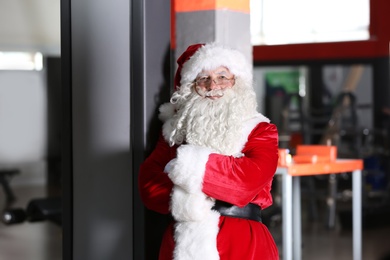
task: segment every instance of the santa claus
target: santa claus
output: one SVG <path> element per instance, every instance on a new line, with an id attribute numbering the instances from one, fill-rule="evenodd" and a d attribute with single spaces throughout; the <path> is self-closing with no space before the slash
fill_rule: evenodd
<path id="1" fill-rule="evenodd" d="M 146 207 L 162 214 L 172 214 L 174 220 L 164 234 L 159 256 L 159 260 L 215 260 L 242 260 L 279 259 L 277 247 L 268 229 L 261 221 L 261 210 L 272 205 L 271 185 L 278 161 L 278 135 L 276 126 L 270 123 L 269 119 L 257 112 L 257 104 L 252 82 L 252 68 L 241 52 L 215 43 L 197 44 L 188 47 L 178 60 L 178 67 L 175 77 L 175 91 L 172 95 L 170 102 L 160 107 L 160 119 L 164 122 L 160 138 L 155 149 L 140 167 L 139 186 L 141 197 Z"/>

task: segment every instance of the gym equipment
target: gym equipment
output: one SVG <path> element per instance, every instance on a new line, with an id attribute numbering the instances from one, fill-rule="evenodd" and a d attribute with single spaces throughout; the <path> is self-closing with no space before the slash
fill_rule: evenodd
<path id="1" fill-rule="evenodd" d="M 50 221 L 60 226 L 62 225 L 62 203 L 61 198 L 57 197 L 51 197 L 53 198 L 48 198 L 34 199 L 29 202 L 26 209 L 20 208 L 9 208 L 4 210 L 2 216 L 2 220 L 4 224 L 9 225 L 15 224 L 22 223 L 26 221 L 31 222 Z"/>

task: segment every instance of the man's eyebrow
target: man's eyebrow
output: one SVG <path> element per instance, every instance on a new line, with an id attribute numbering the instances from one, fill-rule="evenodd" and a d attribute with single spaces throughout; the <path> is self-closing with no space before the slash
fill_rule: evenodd
<path id="1" fill-rule="evenodd" d="M 216 74 L 220 75 L 223 74 L 230 74 L 230 72 L 226 70 L 222 70 L 215 73 Z"/>
<path id="2" fill-rule="evenodd" d="M 211 76 L 207 73 L 202 73 L 202 72 L 198 74 L 197 77 L 198 79 L 198 77 Z"/>

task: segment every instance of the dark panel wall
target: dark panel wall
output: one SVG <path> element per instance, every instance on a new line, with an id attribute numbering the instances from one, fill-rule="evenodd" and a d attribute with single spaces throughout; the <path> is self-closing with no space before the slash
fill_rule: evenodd
<path id="1" fill-rule="evenodd" d="M 61 138 L 61 117 L 62 113 L 61 100 L 61 57 L 47 57 L 46 60 L 47 102 L 47 176 L 48 184 L 58 187 L 61 187 Z"/>
<path id="2" fill-rule="evenodd" d="M 155 213 L 145 210 L 138 196 L 137 181 L 139 165 L 153 148 L 161 125 L 157 119 L 157 111 L 160 104 L 168 101 L 170 92 L 170 5 L 160 1 L 85 1 L 63 0 L 61 4 L 62 68 L 62 101 L 63 117 L 62 128 L 65 133 L 62 147 L 64 191 L 63 195 L 64 237 L 64 259 L 102 260 L 109 259 L 156 259 L 162 232 L 165 227 L 165 220 Z"/>
<path id="3" fill-rule="evenodd" d="M 132 244 L 132 194 L 130 128 L 130 1 L 115 0 L 111 1 L 100 1 L 72 0 L 70 4 L 71 8 L 71 72 L 72 76 L 71 89 L 72 128 L 73 192 L 73 234 L 72 238 L 73 254 L 73 259 L 84 260 L 131 259 L 133 251 Z"/>
<path id="4" fill-rule="evenodd" d="M 131 75 L 131 126 L 133 157 L 133 178 L 134 188 L 133 192 L 134 206 L 134 260 L 154 260 L 158 258 L 158 252 L 161 240 L 162 234 L 166 226 L 166 217 L 145 209 L 139 197 L 139 193 L 137 187 L 137 182 L 139 167 L 142 162 L 154 147 L 160 130 L 161 124 L 157 118 L 158 112 L 158 108 L 163 102 L 168 102 L 171 88 L 170 79 L 170 59 L 171 55 L 170 50 L 170 6 L 167 1 L 152 0 L 150 1 L 132 1 L 131 53 L 131 62 L 132 66 Z"/>

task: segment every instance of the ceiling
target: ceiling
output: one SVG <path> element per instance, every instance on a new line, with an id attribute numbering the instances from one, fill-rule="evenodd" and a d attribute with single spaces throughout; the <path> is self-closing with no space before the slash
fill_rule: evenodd
<path id="1" fill-rule="evenodd" d="M 0 51 L 36 51 L 41 52 L 45 55 L 60 55 L 60 0 L 0 0 Z"/>

